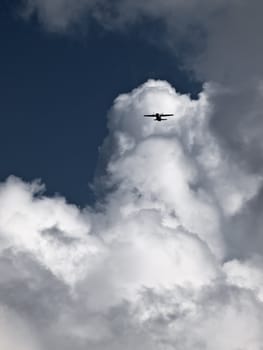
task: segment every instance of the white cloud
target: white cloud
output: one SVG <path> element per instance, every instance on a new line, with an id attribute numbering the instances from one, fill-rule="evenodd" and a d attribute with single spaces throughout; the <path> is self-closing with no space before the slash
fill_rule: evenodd
<path id="1" fill-rule="evenodd" d="M 68 282 L 72 282 L 80 277 L 83 269 L 82 265 L 84 261 L 88 260 L 93 263 L 101 248 L 96 239 L 88 235 L 90 228 L 88 217 L 81 214 L 76 206 L 67 204 L 63 198 L 49 198 L 43 197 L 38 193 L 42 188 L 37 182 L 32 184 L 27 184 L 14 177 L 10 177 L 0 188 L 0 217 L 1 247 L 2 251 L 12 248 L 19 252 L 25 252 L 32 255 L 44 266 L 51 270 L 55 275 L 59 276 Z"/>
<path id="2" fill-rule="evenodd" d="M 180 350 L 205 349 L 219 350 L 222 349 L 232 350 L 237 349 L 247 349 L 256 350 L 261 349 L 262 341 L 261 327 L 262 319 L 262 304 L 258 303 L 253 297 L 244 291 L 224 286 L 223 288 L 217 287 L 216 290 L 209 290 L 204 291 L 200 294 L 192 294 L 188 292 L 174 290 L 169 293 L 160 296 L 152 294 L 146 296 L 137 311 L 137 316 L 144 327 L 149 327 L 155 339 L 161 340 L 165 349 L 171 349 L 175 348 Z"/>
<path id="3" fill-rule="evenodd" d="M 0 185 L 0 271 L 0 302 L 14 312 L 24 315 L 31 330 L 36 333 L 43 348 L 68 350 L 96 349 L 190 349 L 202 348 L 234 350 L 243 346 L 251 350 L 259 350 L 262 343 L 260 325 L 263 316 L 261 302 L 258 296 L 260 278 L 254 277 L 241 268 L 235 268 L 236 260 L 224 261 L 231 256 L 225 235 L 233 217 L 241 216 L 261 189 L 262 177 L 252 173 L 223 150 L 217 138 L 211 132 L 209 123 L 213 110 L 210 100 L 212 85 L 206 85 L 198 100 L 191 100 L 189 96 L 179 94 L 166 82 L 150 80 L 130 93 L 117 97 L 109 114 L 109 134 L 102 147 L 102 155 L 106 161 L 105 171 L 96 182 L 104 185 L 104 195 L 94 207 L 82 210 L 59 197 L 51 198 L 44 196 L 42 186 L 37 182 L 28 184 L 12 176 Z M 143 117 L 143 113 L 156 111 L 175 113 L 168 121 L 160 123 Z M 251 282 L 241 283 L 240 276 L 245 276 Z M 251 331 L 244 332 L 250 325 Z"/>
<path id="4" fill-rule="evenodd" d="M 252 259 L 245 261 L 234 260 L 227 262 L 224 266 L 224 271 L 226 272 L 228 281 L 229 283 L 242 288 L 250 290 L 263 302 L 263 280 L 262 261 L 262 257 L 255 255 Z"/>

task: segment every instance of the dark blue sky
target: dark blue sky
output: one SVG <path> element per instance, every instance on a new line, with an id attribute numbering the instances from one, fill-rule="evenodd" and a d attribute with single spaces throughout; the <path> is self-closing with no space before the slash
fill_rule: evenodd
<path id="1" fill-rule="evenodd" d="M 164 49 L 150 44 L 140 33 L 147 31 L 147 36 L 155 35 L 156 27 L 151 23 L 147 29 L 142 27 L 125 34 L 106 32 L 94 25 L 89 28 L 88 34 L 78 37 L 46 33 L 35 21 L 26 22 L 16 17 L 14 10 L 3 1 L 0 6 L 0 37 L 1 52 L 0 59 L 0 114 L 1 118 L 0 139 L 0 156 L 1 160 L 0 177 L 1 182 L 11 174 L 21 177 L 28 182 L 39 177 L 46 184 L 48 194 L 59 193 L 70 201 L 84 206 L 93 199 L 88 183 L 92 181 L 98 157 L 98 148 L 106 134 L 106 114 L 116 96 L 120 93 L 127 92 L 150 78 L 165 79 L 174 85 L 178 91 L 197 93 L 199 86 L 188 79 L 187 74 L 179 69 L 179 64 L 175 57 Z"/>

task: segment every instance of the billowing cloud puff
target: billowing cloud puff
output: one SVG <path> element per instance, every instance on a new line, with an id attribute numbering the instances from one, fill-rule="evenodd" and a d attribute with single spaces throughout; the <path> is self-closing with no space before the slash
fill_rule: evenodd
<path id="1" fill-rule="evenodd" d="M 207 84 L 197 100 L 179 94 L 166 82 L 150 80 L 130 93 L 118 96 L 109 114 L 109 134 L 101 149 L 101 170 L 94 184 L 100 194 L 95 206 L 81 209 L 60 197 L 49 198 L 44 195 L 44 187 L 38 182 L 28 184 L 12 176 L 0 185 L 0 304 L 10 313 L 20 315 L 40 346 L 50 349 L 160 349 L 238 349 L 260 350 L 262 343 L 261 326 L 263 318 L 260 264 L 260 259 L 240 258 L 234 248 L 240 245 L 240 235 L 229 232 L 233 222 L 244 215 L 261 189 L 262 177 L 252 171 L 230 153 L 226 153 L 219 140 L 210 130 L 210 119 L 213 113 L 211 101 L 214 86 Z M 159 123 L 142 115 L 158 111 L 175 114 L 168 121 Z M 9 335 L 16 326 L 16 320 L 12 317 L 7 323 Z M 0 337 L 4 339 L 0 329 Z"/>

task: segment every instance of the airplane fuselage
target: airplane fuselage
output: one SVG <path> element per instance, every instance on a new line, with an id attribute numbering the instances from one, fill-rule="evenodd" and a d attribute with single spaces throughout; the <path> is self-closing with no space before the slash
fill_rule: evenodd
<path id="1" fill-rule="evenodd" d="M 155 120 L 158 121 L 162 121 L 163 119 L 159 113 L 156 113 L 155 116 Z"/>

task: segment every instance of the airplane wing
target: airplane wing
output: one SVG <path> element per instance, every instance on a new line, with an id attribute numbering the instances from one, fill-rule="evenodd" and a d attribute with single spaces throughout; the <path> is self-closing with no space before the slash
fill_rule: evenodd
<path id="1" fill-rule="evenodd" d="M 154 114 L 147 114 L 149 115 L 144 115 L 144 117 L 156 117 L 156 115 Z"/>
<path id="2" fill-rule="evenodd" d="M 161 114 L 161 116 L 174 116 L 174 114 Z"/>

